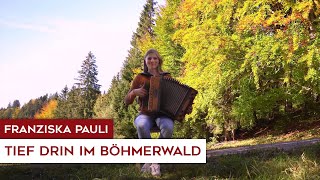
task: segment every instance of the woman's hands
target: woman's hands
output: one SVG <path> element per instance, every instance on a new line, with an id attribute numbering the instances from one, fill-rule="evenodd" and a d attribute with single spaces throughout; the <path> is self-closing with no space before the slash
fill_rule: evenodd
<path id="1" fill-rule="evenodd" d="M 145 83 L 141 86 L 142 87 L 132 90 L 135 96 L 144 97 L 147 95 L 147 91 L 144 89 Z"/>

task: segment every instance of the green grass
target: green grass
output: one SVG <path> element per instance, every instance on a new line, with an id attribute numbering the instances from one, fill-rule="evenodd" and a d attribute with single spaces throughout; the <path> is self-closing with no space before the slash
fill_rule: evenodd
<path id="1" fill-rule="evenodd" d="M 316 144 L 289 152 L 283 152 L 274 150 L 264 151 L 254 151 L 248 154 L 238 155 L 230 155 L 212 158 L 208 159 L 206 164 L 161 164 L 162 177 L 158 178 L 145 174 L 141 174 L 136 164 L 59 164 L 47 165 L 43 168 L 39 168 L 18 165 L 12 166 L 4 166 L 0 168 L 0 179 L 55 179 L 85 180 L 90 179 L 151 179 L 191 179 L 195 180 L 210 179 L 282 179 L 320 179 L 320 144 Z"/>
<path id="2" fill-rule="evenodd" d="M 271 129 L 270 128 L 264 132 L 263 132 L 258 135 L 254 135 L 250 138 L 232 141 L 220 142 L 222 143 L 211 142 L 207 143 L 207 149 L 222 149 L 227 148 L 244 146 L 262 144 L 266 144 L 280 142 L 286 142 L 291 141 L 311 139 L 316 138 L 320 138 L 320 120 L 312 120 L 308 119 L 306 120 L 293 122 L 291 125 L 285 124 L 286 125 L 280 125 L 276 124 L 276 126 Z M 291 126 L 293 127 L 287 127 Z"/>
<path id="3" fill-rule="evenodd" d="M 227 148 L 244 146 L 262 144 L 266 144 L 280 142 L 284 142 L 300 140 L 304 140 L 308 139 L 319 138 L 320 136 L 320 128 L 315 128 L 317 129 L 312 129 L 305 131 L 299 131 L 291 132 L 287 134 L 279 135 L 265 135 L 257 137 L 241 140 L 230 141 L 219 143 L 208 143 L 207 145 L 207 149 L 222 149 Z"/>

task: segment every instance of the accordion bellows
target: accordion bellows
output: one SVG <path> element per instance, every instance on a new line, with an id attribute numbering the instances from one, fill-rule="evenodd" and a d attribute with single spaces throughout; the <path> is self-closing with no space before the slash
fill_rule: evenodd
<path id="1" fill-rule="evenodd" d="M 188 86 L 183 84 L 172 78 L 160 76 L 156 77 L 152 76 L 150 80 L 149 96 L 148 105 L 148 110 L 152 112 L 159 112 L 165 114 L 173 119 L 181 122 L 184 118 L 187 113 L 187 111 L 193 103 L 193 101 L 198 92 L 194 89 Z"/>

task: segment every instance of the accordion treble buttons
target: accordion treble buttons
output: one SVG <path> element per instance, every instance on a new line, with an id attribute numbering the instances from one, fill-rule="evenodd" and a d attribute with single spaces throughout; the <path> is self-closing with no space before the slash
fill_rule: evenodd
<path id="1" fill-rule="evenodd" d="M 172 78 L 164 77 L 162 76 L 156 77 L 152 76 L 150 80 L 149 96 L 148 103 L 148 110 L 152 112 L 159 112 L 166 115 L 174 120 L 181 121 L 183 120 L 185 116 L 188 109 L 193 103 L 193 101 L 198 92 L 194 89 L 184 84 L 183 84 Z"/>

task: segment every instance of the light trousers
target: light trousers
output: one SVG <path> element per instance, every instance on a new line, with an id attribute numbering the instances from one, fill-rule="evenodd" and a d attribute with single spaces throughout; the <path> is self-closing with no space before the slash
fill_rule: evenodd
<path id="1" fill-rule="evenodd" d="M 156 117 L 150 116 L 143 114 L 139 114 L 135 120 L 134 123 L 137 130 L 139 139 L 151 139 L 151 135 L 150 132 L 151 128 L 157 125 L 160 130 L 160 134 L 159 139 L 169 139 L 172 137 L 174 125 L 174 121 L 171 119 L 165 116 L 158 116 Z"/>

